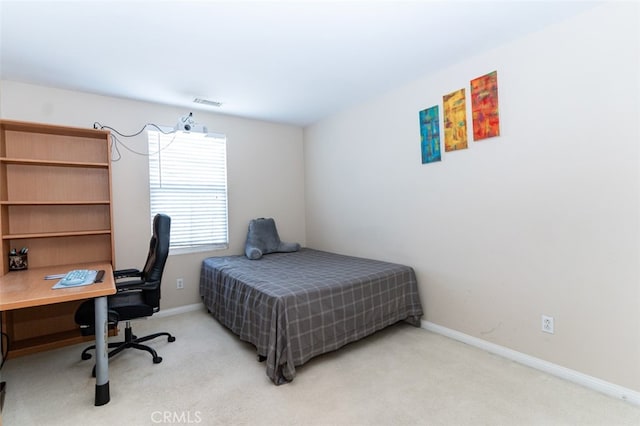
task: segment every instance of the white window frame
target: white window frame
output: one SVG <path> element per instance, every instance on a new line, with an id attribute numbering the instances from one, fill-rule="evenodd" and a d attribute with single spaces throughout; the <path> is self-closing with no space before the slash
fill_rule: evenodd
<path id="1" fill-rule="evenodd" d="M 151 219 L 158 213 L 164 213 L 172 217 L 171 232 L 170 254 L 180 254 L 227 249 L 229 245 L 229 234 L 227 180 L 226 135 L 214 133 L 204 133 L 174 131 L 170 129 L 162 129 L 162 131 L 148 130 L 150 207 Z M 184 202 L 179 202 L 176 197 L 182 198 Z M 213 150 L 208 150 L 209 144 Z"/>

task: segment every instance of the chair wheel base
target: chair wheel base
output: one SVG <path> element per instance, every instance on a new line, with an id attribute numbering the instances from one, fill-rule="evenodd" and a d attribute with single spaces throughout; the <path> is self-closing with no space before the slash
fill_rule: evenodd
<path id="1" fill-rule="evenodd" d="M 133 334 L 129 322 L 125 328 L 125 337 L 124 341 L 118 342 L 108 342 L 107 347 L 111 349 L 107 354 L 109 359 L 125 350 L 125 349 L 132 348 L 142 350 L 148 352 L 152 357 L 153 364 L 158 364 L 162 362 L 163 358 L 159 356 L 153 348 L 141 343 L 162 336 L 166 336 L 169 342 L 174 342 L 177 338 L 166 332 L 162 332 L 153 334 L 139 338 Z M 92 355 L 86 351 L 93 349 L 95 350 L 95 345 L 87 348 L 81 354 L 81 359 L 86 360 L 92 358 Z M 95 377 L 95 365 L 92 372 L 92 376 Z"/>

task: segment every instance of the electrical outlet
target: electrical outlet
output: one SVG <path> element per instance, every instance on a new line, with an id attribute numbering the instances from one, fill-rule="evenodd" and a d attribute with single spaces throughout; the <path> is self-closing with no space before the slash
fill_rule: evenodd
<path id="1" fill-rule="evenodd" d="M 177 289 L 183 289 L 184 287 L 184 283 L 182 278 L 178 278 L 176 281 Z"/>
<path id="2" fill-rule="evenodd" d="M 542 319 L 541 326 L 542 331 L 547 333 L 554 334 L 554 318 L 550 316 L 544 315 L 542 315 Z"/>

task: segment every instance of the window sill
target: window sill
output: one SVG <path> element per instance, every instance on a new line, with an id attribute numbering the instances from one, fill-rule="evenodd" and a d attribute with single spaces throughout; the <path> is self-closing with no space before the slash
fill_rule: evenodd
<path id="1" fill-rule="evenodd" d="M 217 244 L 215 245 L 211 245 L 192 247 L 176 248 L 170 249 L 169 254 L 171 256 L 178 255 L 191 254 L 211 251 L 224 250 L 228 249 L 229 245 L 227 244 Z"/>

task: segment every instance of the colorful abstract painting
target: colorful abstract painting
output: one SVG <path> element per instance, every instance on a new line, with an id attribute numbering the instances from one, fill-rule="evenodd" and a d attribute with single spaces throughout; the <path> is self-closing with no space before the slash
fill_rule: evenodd
<path id="1" fill-rule="evenodd" d="M 473 131 L 474 142 L 484 139 L 500 135 L 498 103 L 497 76 L 497 70 L 471 81 L 471 92 Z"/>
<path id="2" fill-rule="evenodd" d="M 444 96 L 443 97 L 444 120 L 445 136 L 445 152 L 463 149 L 467 148 L 466 102 L 465 99 L 465 89 L 461 89 Z"/>
<path id="3" fill-rule="evenodd" d="M 439 120 L 439 109 L 437 105 L 419 112 L 421 142 L 422 164 L 441 161 L 440 139 Z"/>

